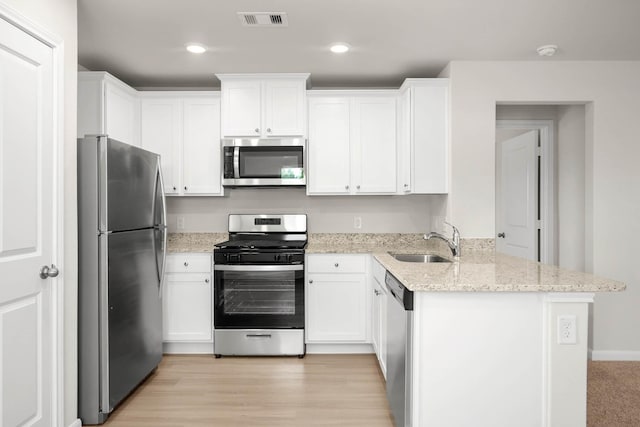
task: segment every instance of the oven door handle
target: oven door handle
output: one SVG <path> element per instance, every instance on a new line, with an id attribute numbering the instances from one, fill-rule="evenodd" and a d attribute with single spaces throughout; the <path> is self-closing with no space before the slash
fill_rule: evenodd
<path id="1" fill-rule="evenodd" d="M 214 265 L 214 271 L 238 271 L 242 272 L 257 271 L 271 272 L 286 271 L 299 271 L 304 270 L 304 265 L 300 264 L 292 265 L 218 265 Z"/>

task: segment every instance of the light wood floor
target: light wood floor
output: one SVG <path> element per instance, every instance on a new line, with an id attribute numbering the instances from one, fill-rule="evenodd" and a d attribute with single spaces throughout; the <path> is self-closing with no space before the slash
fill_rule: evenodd
<path id="1" fill-rule="evenodd" d="M 386 399 L 384 381 L 378 367 L 375 355 L 308 355 L 303 358 L 226 358 L 216 359 L 211 356 L 173 356 L 165 356 L 157 371 L 118 408 L 106 423 L 107 427 L 148 427 L 239 426 L 247 427 L 260 426 L 348 426 L 393 427 Z"/>

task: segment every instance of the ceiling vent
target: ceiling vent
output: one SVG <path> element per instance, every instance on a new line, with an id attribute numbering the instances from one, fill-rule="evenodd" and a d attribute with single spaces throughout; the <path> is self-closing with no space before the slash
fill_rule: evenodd
<path id="1" fill-rule="evenodd" d="M 287 27 L 288 23 L 287 14 L 283 12 L 238 12 L 238 16 L 244 26 L 257 27 Z"/>

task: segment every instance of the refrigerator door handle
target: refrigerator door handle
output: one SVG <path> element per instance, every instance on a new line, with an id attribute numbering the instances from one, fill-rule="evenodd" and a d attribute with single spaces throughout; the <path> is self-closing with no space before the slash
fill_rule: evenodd
<path id="1" fill-rule="evenodd" d="M 160 157 L 158 157 L 157 168 L 157 173 L 159 188 L 161 196 L 162 210 L 161 222 L 158 226 L 162 232 L 162 261 L 161 265 L 158 269 L 160 277 L 159 278 L 159 297 L 162 298 L 165 276 L 167 245 L 167 232 L 166 217 L 167 219 L 166 210 L 166 200 L 164 183 L 161 166 Z"/>
<path id="2" fill-rule="evenodd" d="M 109 258 L 108 254 L 109 244 L 108 238 L 110 233 L 104 233 L 99 235 L 99 264 L 98 297 L 99 303 L 98 307 L 99 319 L 99 359 L 100 373 L 99 377 L 100 401 L 100 410 L 104 413 L 109 413 L 112 409 L 109 404 L 110 398 L 109 377 L 110 379 L 109 340 L 109 276 L 108 272 Z"/>

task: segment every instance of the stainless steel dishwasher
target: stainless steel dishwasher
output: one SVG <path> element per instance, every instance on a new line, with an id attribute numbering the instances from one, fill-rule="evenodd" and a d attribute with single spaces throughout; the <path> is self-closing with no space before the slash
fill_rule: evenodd
<path id="1" fill-rule="evenodd" d="M 393 298 L 389 300 L 387 311 L 387 376 L 386 389 L 388 401 L 396 427 L 402 427 L 411 426 L 412 359 L 411 342 L 413 323 L 413 292 L 407 289 L 391 274 L 387 271 L 385 279 L 386 286 L 389 293 Z"/>

